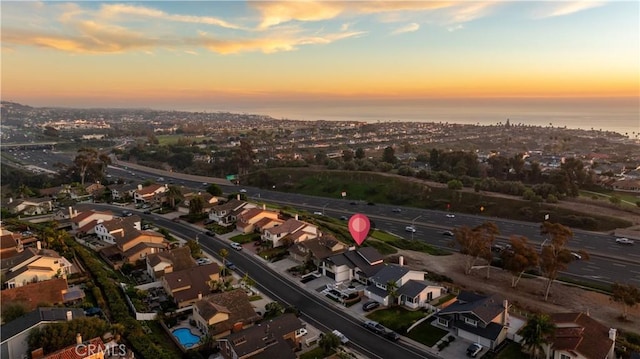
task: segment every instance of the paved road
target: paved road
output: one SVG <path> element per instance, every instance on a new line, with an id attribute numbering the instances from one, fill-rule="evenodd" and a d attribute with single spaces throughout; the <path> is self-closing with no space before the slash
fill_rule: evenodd
<path id="1" fill-rule="evenodd" d="M 202 229 L 197 229 L 186 223 L 177 223 L 159 215 L 152 214 L 148 215 L 136 210 L 130 210 L 145 220 L 152 221 L 185 239 L 195 239 L 198 235 L 199 242 L 204 251 L 213 256 L 219 258 L 218 253 L 221 248 L 226 248 L 229 252 L 227 259 L 233 262 L 238 268 L 238 273 L 243 276 L 246 271 L 257 282 L 256 287 L 261 291 L 269 296 L 285 304 L 297 307 L 302 313 L 303 319 L 324 331 L 338 329 L 352 341 L 348 345 L 370 358 L 439 358 L 405 342 L 394 343 L 372 333 L 361 326 L 361 322 L 335 307 L 293 283 L 269 267 L 261 260 L 248 253 L 233 250 L 227 241 L 207 236 Z M 79 210 L 93 208 L 119 210 L 119 207 L 100 204 L 82 204 L 77 206 Z"/>

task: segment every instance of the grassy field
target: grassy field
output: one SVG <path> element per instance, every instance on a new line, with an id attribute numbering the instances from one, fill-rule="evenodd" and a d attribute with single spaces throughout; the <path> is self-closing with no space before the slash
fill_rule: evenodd
<path id="1" fill-rule="evenodd" d="M 430 320 L 426 320 L 426 321 L 420 324 L 411 330 L 407 335 L 408 337 L 417 341 L 427 346 L 431 347 L 437 343 L 443 337 L 448 334 L 448 331 L 434 326 L 430 324 Z"/>
<path id="2" fill-rule="evenodd" d="M 398 306 L 376 311 L 369 314 L 367 318 L 378 322 L 388 328 L 401 334 L 405 333 L 407 328 L 420 319 L 426 316 L 426 313 L 419 311 L 410 311 L 402 307 L 396 307 Z"/>
<path id="3" fill-rule="evenodd" d="M 400 176 L 393 176 L 370 172 L 334 171 L 305 168 L 279 168 L 255 173 L 248 178 L 249 184 L 258 187 L 276 182 L 280 191 L 291 192 L 342 199 L 342 191 L 347 193 L 346 200 L 389 204 L 428 209 L 445 210 L 449 204 L 451 211 L 485 216 L 489 219 L 495 217 L 534 222 L 541 222 L 547 213 L 558 223 L 576 228 L 597 231 L 606 231 L 631 226 L 630 222 L 622 219 L 602 216 L 592 213 L 581 213 L 540 203 L 513 198 L 495 197 L 478 192 L 466 192 L 450 190 L 443 186 L 430 186 L 425 182 Z"/>

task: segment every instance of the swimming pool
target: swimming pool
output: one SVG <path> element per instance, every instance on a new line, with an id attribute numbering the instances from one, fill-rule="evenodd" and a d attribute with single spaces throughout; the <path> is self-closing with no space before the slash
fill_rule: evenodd
<path id="1" fill-rule="evenodd" d="M 185 347 L 185 348 L 189 348 L 199 343 L 200 337 L 192 334 L 188 328 L 180 328 L 172 331 L 172 334 L 177 338 L 181 345 Z"/>

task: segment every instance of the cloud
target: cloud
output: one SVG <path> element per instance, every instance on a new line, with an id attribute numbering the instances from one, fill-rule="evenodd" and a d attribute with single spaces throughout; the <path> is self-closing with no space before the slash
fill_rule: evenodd
<path id="1" fill-rule="evenodd" d="M 417 31 L 420 27 L 420 25 L 416 23 L 411 23 L 396 29 L 391 34 L 395 35 Z"/>
<path id="2" fill-rule="evenodd" d="M 546 4 L 545 8 L 541 8 L 534 14 L 534 18 L 539 18 L 537 19 L 568 15 L 585 10 L 602 6 L 607 2 L 599 1 L 565 1 L 563 2 L 553 2 Z"/>
<path id="3" fill-rule="evenodd" d="M 457 24 L 452 26 L 451 26 L 447 28 L 447 31 L 452 32 L 459 30 L 464 29 L 464 26 L 461 24 Z"/>
<path id="4" fill-rule="evenodd" d="M 99 16 L 107 18 L 114 17 L 121 15 L 130 15 L 136 17 L 146 17 L 169 21 L 177 22 L 201 24 L 212 25 L 232 29 L 241 29 L 241 27 L 218 18 L 207 16 L 197 16 L 173 14 L 169 14 L 163 11 L 147 7 L 122 4 L 109 4 L 105 5 L 102 5 Z"/>
<path id="5" fill-rule="evenodd" d="M 492 11 L 494 6 L 501 3 L 496 1 L 489 1 L 485 2 L 464 2 L 448 11 L 446 22 L 456 24 L 465 23 L 486 16 Z"/>

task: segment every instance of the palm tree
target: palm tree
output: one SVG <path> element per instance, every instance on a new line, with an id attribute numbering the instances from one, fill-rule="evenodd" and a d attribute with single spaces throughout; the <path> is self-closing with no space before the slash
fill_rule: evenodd
<path id="1" fill-rule="evenodd" d="M 398 284 L 393 280 L 389 280 L 386 284 L 387 289 L 387 293 L 391 300 L 390 306 L 391 305 L 392 306 L 397 304 L 397 302 L 398 292 L 397 294 Z"/>
<path id="2" fill-rule="evenodd" d="M 218 253 L 221 258 L 222 258 L 223 264 L 223 268 L 225 271 L 226 273 L 226 258 L 228 257 L 229 253 L 227 249 L 223 248 L 221 248 Z"/>
<path id="3" fill-rule="evenodd" d="M 527 324 L 523 328 L 521 332 L 523 348 L 529 352 L 531 358 L 539 358 L 541 352 L 544 348 L 544 344 L 549 344 L 555 332 L 556 327 L 549 316 L 542 314 L 535 314 L 528 318 Z"/>
<path id="4" fill-rule="evenodd" d="M 176 200 L 178 200 L 182 198 L 182 192 L 179 187 L 175 186 L 168 186 L 166 194 L 166 197 L 169 201 L 171 208 L 175 208 L 176 204 Z"/>

